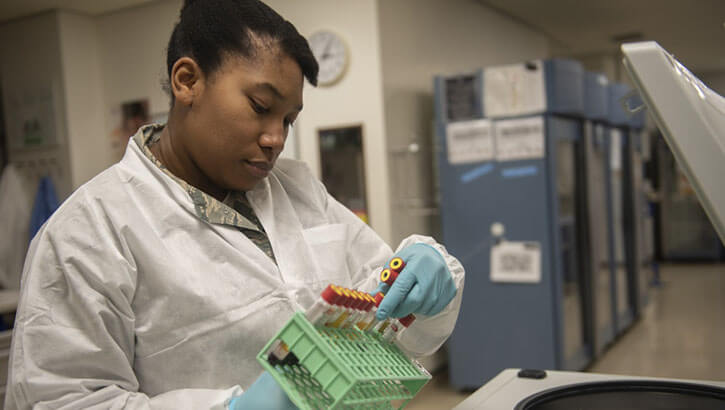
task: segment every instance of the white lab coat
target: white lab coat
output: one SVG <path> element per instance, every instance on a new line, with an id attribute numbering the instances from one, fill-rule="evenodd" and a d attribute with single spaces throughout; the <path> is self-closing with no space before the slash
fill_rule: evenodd
<path id="1" fill-rule="evenodd" d="M 25 267 L 21 300 L 14 330 L 6 409 L 25 408 L 40 402 L 51 408 L 161 408 L 190 409 L 221 408 L 232 395 L 239 394 L 263 372 L 254 357 L 294 312 L 311 305 L 328 283 L 369 290 L 375 288 L 379 267 L 392 256 L 392 251 L 371 229 L 329 195 L 301 162 L 280 159 L 269 177 L 246 195 L 268 234 L 278 265 L 235 227 L 207 223 L 196 216 L 190 196 L 177 183 L 154 165 L 131 139 L 123 160 L 78 189 L 57 211 L 32 242 Z M 404 347 L 416 355 L 432 353 L 444 342 L 454 327 L 461 300 L 464 272 L 459 262 L 435 244 L 445 258 L 459 291 L 455 299 L 440 315 L 419 319 L 403 336 Z M 429 237 L 416 236 L 406 239 L 400 247 L 416 242 L 434 243 Z"/>
<path id="2" fill-rule="evenodd" d="M 20 278 L 26 253 L 28 248 L 29 234 L 29 226 L 33 200 L 20 174 L 13 164 L 9 164 L 4 168 L 0 184 L 0 225 L 2 232 L 0 239 L 0 285 L 7 289 L 20 289 Z"/>

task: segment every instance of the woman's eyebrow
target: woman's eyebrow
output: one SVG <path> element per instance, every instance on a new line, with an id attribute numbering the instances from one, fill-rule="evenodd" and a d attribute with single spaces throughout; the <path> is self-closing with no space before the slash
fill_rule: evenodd
<path id="1" fill-rule="evenodd" d="M 272 84 L 268 82 L 262 82 L 254 85 L 253 88 L 258 90 L 267 91 L 271 93 L 278 99 L 284 99 L 283 94 Z M 301 104 L 296 107 L 298 111 L 302 111 L 303 105 Z"/>

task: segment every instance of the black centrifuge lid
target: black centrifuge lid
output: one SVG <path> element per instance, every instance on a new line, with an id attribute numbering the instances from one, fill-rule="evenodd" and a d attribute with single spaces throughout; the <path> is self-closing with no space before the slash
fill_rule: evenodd
<path id="1" fill-rule="evenodd" d="M 725 410 L 725 389 L 700 384 L 647 380 L 618 381 L 610 381 L 572 384 L 543 391 L 526 398 L 516 405 L 515 410 L 610 410 L 614 409 L 621 410 Z"/>

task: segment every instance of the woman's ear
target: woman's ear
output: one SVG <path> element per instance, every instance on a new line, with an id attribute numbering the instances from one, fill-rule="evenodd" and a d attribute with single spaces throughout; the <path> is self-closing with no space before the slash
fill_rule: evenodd
<path id="1" fill-rule="evenodd" d="M 203 87 L 203 75 L 201 70 L 197 63 L 192 58 L 186 57 L 182 57 L 176 61 L 172 67 L 170 79 L 170 87 L 176 102 L 186 106 L 191 106 Z"/>

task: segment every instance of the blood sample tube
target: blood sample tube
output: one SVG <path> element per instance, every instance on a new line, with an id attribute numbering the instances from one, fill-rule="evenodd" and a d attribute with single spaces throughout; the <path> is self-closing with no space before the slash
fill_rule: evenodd
<path id="1" fill-rule="evenodd" d="M 368 294 L 367 295 L 368 300 L 369 298 L 370 304 L 370 308 L 368 312 L 368 317 L 367 321 L 368 323 L 364 330 L 366 331 L 369 330 L 375 325 L 376 321 L 377 304 L 376 300 L 372 295 Z"/>
<path id="2" fill-rule="evenodd" d="M 331 289 L 335 292 L 336 296 L 335 300 L 335 308 L 325 320 L 323 323 L 324 326 L 331 326 L 345 311 L 344 302 L 345 304 L 346 297 L 342 290 L 342 288 L 336 285 L 331 285 Z"/>
<path id="3" fill-rule="evenodd" d="M 274 365 L 279 364 L 286 357 L 289 352 L 288 348 L 285 343 L 280 340 L 274 341 L 274 343 L 269 354 L 268 360 Z"/>
<path id="4" fill-rule="evenodd" d="M 382 334 L 391 322 L 391 318 L 387 318 L 383 320 L 376 319 L 371 327 L 371 328 L 378 332 Z M 377 314 L 377 309 L 384 298 L 384 294 L 382 292 L 378 292 L 375 296 L 376 304 L 376 312 Z"/>
<path id="5" fill-rule="evenodd" d="M 358 291 L 352 289 L 348 289 L 352 299 L 352 302 L 350 306 L 351 311 L 347 318 L 341 323 L 340 328 L 347 328 L 351 327 L 355 323 L 356 323 L 360 315 L 360 308 L 363 302 L 362 297 L 358 293 Z"/>
<path id="6" fill-rule="evenodd" d="M 335 302 L 342 296 L 337 291 L 333 289 L 334 285 L 330 285 L 321 292 L 321 298 L 312 305 L 305 313 L 308 320 L 314 325 L 318 325 L 325 322 L 328 317 L 332 317 L 336 310 Z M 274 364 L 287 364 L 286 360 L 290 352 L 288 346 L 279 339 L 272 347 L 269 357 L 270 362 Z"/>
<path id="7" fill-rule="evenodd" d="M 358 306 L 358 312 L 357 316 L 350 326 L 356 325 L 359 321 L 363 320 L 367 316 L 370 302 L 365 296 L 369 296 L 364 292 L 357 290 L 356 289 L 356 293 L 360 299 L 360 302 Z"/>
<path id="8" fill-rule="evenodd" d="M 399 273 L 389 268 L 386 268 L 381 271 L 380 277 L 380 281 L 392 286 L 392 285 L 397 278 Z"/>
<path id="9" fill-rule="evenodd" d="M 405 263 L 402 258 L 398 257 L 394 257 L 390 262 L 389 265 L 391 270 L 400 273 L 405 266 Z"/>
<path id="10" fill-rule="evenodd" d="M 344 296 L 341 303 L 342 307 L 341 311 L 337 318 L 332 322 L 326 325 L 335 328 L 340 328 L 352 312 L 351 308 L 353 301 L 352 295 L 348 289 L 341 287 L 339 288 Z"/>
<path id="11" fill-rule="evenodd" d="M 338 309 L 337 302 L 343 296 L 332 287 L 335 285 L 328 285 L 320 294 L 320 299 L 315 302 L 305 313 L 308 320 L 314 325 L 320 325 L 326 323 L 334 317 Z"/>
<path id="12" fill-rule="evenodd" d="M 366 302 L 364 306 L 364 312 L 360 319 L 356 322 L 356 326 L 361 330 L 366 331 L 370 324 L 374 319 L 374 314 L 373 309 L 375 301 L 372 296 L 362 291 L 362 295 Z"/>
<path id="13" fill-rule="evenodd" d="M 393 319 L 390 323 L 382 332 L 382 337 L 384 341 L 390 342 L 402 327 L 402 326 L 397 319 Z"/>
<path id="14" fill-rule="evenodd" d="M 385 272 L 385 269 L 381 274 L 381 280 L 391 286 L 392 286 L 399 274 L 406 265 L 402 258 L 396 257 L 391 260 L 389 264 L 390 268 L 390 273 Z M 405 329 L 415 320 L 415 316 L 413 314 L 409 314 L 409 315 L 402 319 L 406 319 L 407 325 L 403 325 Z M 382 277 L 385 276 L 385 278 Z"/>
<path id="15" fill-rule="evenodd" d="M 412 313 L 402 318 L 394 319 L 390 325 L 384 330 L 382 338 L 386 341 L 391 342 L 395 337 L 399 337 L 413 322 L 415 320 L 415 316 Z"/>

